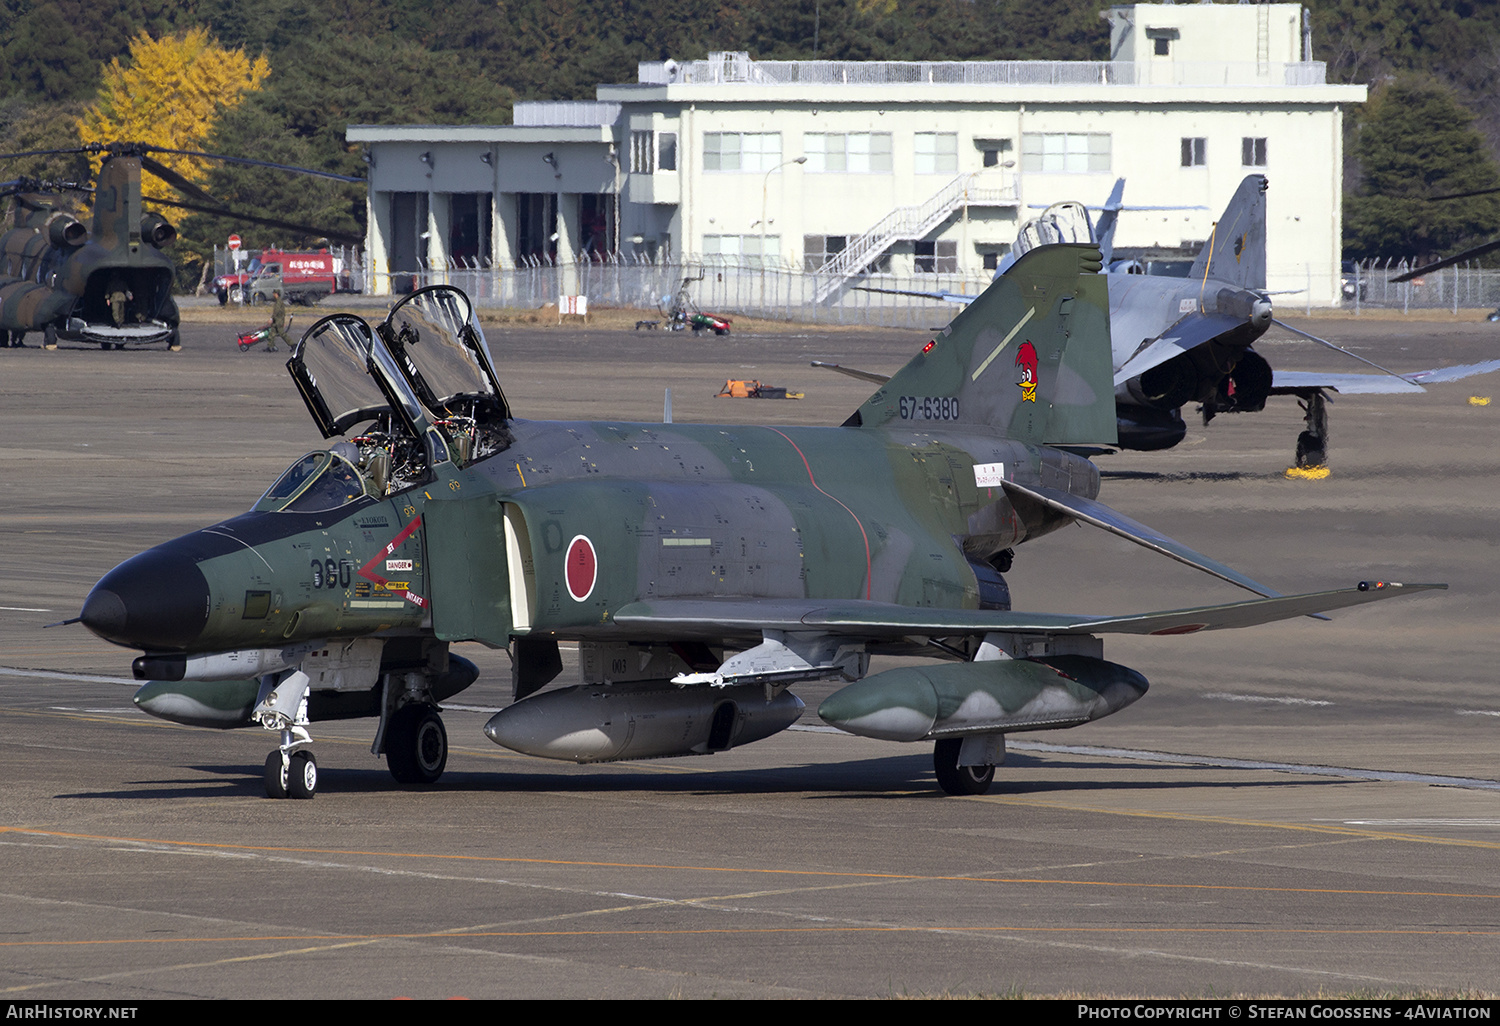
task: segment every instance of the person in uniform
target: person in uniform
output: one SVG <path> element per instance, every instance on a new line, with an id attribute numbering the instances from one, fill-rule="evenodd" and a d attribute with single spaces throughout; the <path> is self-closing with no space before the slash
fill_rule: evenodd
<path id="1" fill-rule="evenodd" d="M 110 280 L 107 288 L 106 299 L 110 308 L 112 321 L 116 327 L 123 327 L 125 320 L 125 313 L 127 304 L 131 298 L 131 294 L 128 290 L 122 278 L 117 275 Z"/>
<path id="2" fill-rule="evenodd" d="M 267 352 L 273 352 L 277 350 L 276 339 L 278 335 L 288 349 L 293 348 L 287 330 L 288 322 L 285 303 L 280 289 L 273 290 L 272 333 L 267 340 Z"/>

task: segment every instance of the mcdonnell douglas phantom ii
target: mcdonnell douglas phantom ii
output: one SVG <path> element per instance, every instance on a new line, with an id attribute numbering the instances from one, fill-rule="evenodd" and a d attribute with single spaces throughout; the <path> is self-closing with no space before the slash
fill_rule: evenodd
<path id="1" fill-rule="evenodd" d="M 822 720 L 855 734 L 899 741 L 933 741 L 937 782 L 951 795 L 986 791 L 1010 732 L 1071 727 L 1121 710 L 1148 690 L 1141 673 L 1103 659 L 1102 633 L 1176 635 L 1307 615 L 1437 586 L 1379 582 L 1288 598 L 1099 504 L 1097 467 L 1063 447 L 1114 442 L 1115 422 L 1106 286 L 1095 247 L 1063 244 L 1030 251 L 837 428 L 533 422 L 514 417 L 467 297 L 446 285 L 412 293 L 376 328 L 347 313 L 323 318 L 305 333 L 287 366 L 329 446 L 297 460 L 247 513 L 157 546 L 111 569 L 88 595 L 79 618 L 96 635 L 137 650 L 138 707 L 175 722 L 226 728 L 259 724 L 280 736 L 263 769 L 267 795 L 311 798 L 318 785 L 309 724 L 338 717 L 379 717 L 373 747 L 401 783 L 433 783 L 445 769 L 448 742 L 437 704 L 473 684 L 479 670 L 449 647 L 466 639 L 510 650 L 514 701 L 485 724 L 491 740 L 523 753 L 584 763 L 721 752 L 785 730 L 805 708 L 789 688 L 816 678 L 848 681 L 818 708 Z M 1256 593 L 1234 604 L 1115 616 L 1013 612 L 1004 576 L 1016 547 L 1075 521 L 1095 525 Z M 559 641 L 578 643 L 584 684 L 542 691 L 561 671 Z M 929 656 L 933 663 L 866 674 L 873 654 Z"/>
<path id="2" fill-rule="evenodd" d="M 1266 277 L 1266 177 L 1252 174 L 1242 180 L 1185 278 L 1143 273 L 1137 261 L 1116 261 L 1108 280 L 1119 448 L 1148 451 L 1172 448 L 1184 439 L 1187 428 L 1180 409 L 1196 402 L 1205 425 L 1220 413 L 1261 412 L 1270 396 L 1294 396 L 1303 408 L 1305 427 L 1295 442 L 1295 465 L 1304 470 L 1326 462 L 1329 430 L 1328 393 L 1355 394 L 1421 393 L 1424 384 L 1451 381 L 1500 369 L 1500 360 L 1399 374 L 1275 318 Z M 1015 249 L 1022 253 L 1037 245 L 1092 242 L 1110 249 L 1122 183 L 1117 182 L 1098 224 L 1091 223 L 1086 208 L 1074 202 L 1055 204 L 1020 228 Z M 1377 373 L 1304 372 L 1276 370 L 1251 346 L 1273 325 L 1371 366 Z M 971 294 L 872 289 L 961 303 L 973 301 Z M 884 374 L 815 363 L 863 379 L 883 383 Z"/>

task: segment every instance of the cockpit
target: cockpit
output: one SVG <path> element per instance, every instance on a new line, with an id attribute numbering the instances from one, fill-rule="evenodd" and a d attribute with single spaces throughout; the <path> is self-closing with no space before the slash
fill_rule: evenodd
<path id="1" fill-rule="evenodd" d="M 308 454 L 287 470 L 255 506 L 258 511 L 321 512 L 362 500 L 395 494 L 431 480 L 435 467 L 447 463 L 462 468 L 503 450 L 511 444 L 510 412 L 468 296 L 449 285 L 420 289 L 398 303 L 384 321 L 374 327 L 352 314 L 336 314 L 314 323 L 298 343 L 287 366 L 320 432 L 328 439 L 340 439 L 327 450 Z"/>
<path id="2" fill-rule="evenodd" d="M 366 498 L 375 498 L 379 493 L 375 477 L 361 469 L 350 457 L 358 458 L 358 452 L 337 451 L 349 443 L 340 443 L 331 450 L 311 453 L 294 463 L 261 498 L 253 508 L 257 511 L 315 513 L 334 510 Z"/>

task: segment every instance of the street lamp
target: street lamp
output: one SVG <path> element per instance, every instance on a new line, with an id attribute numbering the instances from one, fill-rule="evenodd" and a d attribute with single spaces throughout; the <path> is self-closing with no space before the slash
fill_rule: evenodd
<path id="1" fill-rule="evenodd" d="M 791 164 L 804 165 L 808 159 L 805 155 L 784 161 L 765 172 L 763 179 L 763 192 L 762 215 L 760 223 L 762 269 L 764 267 L 767 215 L 768 187 L 770 175 L 781 168 Z"/>

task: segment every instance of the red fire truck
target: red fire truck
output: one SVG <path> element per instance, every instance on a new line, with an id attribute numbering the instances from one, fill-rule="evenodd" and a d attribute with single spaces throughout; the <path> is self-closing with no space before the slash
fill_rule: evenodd
<path id="1" fill-rule="evenodd" d="M 280 289 L 286 302 L 310 305 L 333 292 L 350 290 L 341 260 L 326 249 L 315 252 L 292 252 L 267 249 L 251 257 L 243 271 L 223 275 L 214 279 L 214 286 L 221 305 L 233 301 L 255 304 L 272 302 L 274 291 Z"/>

